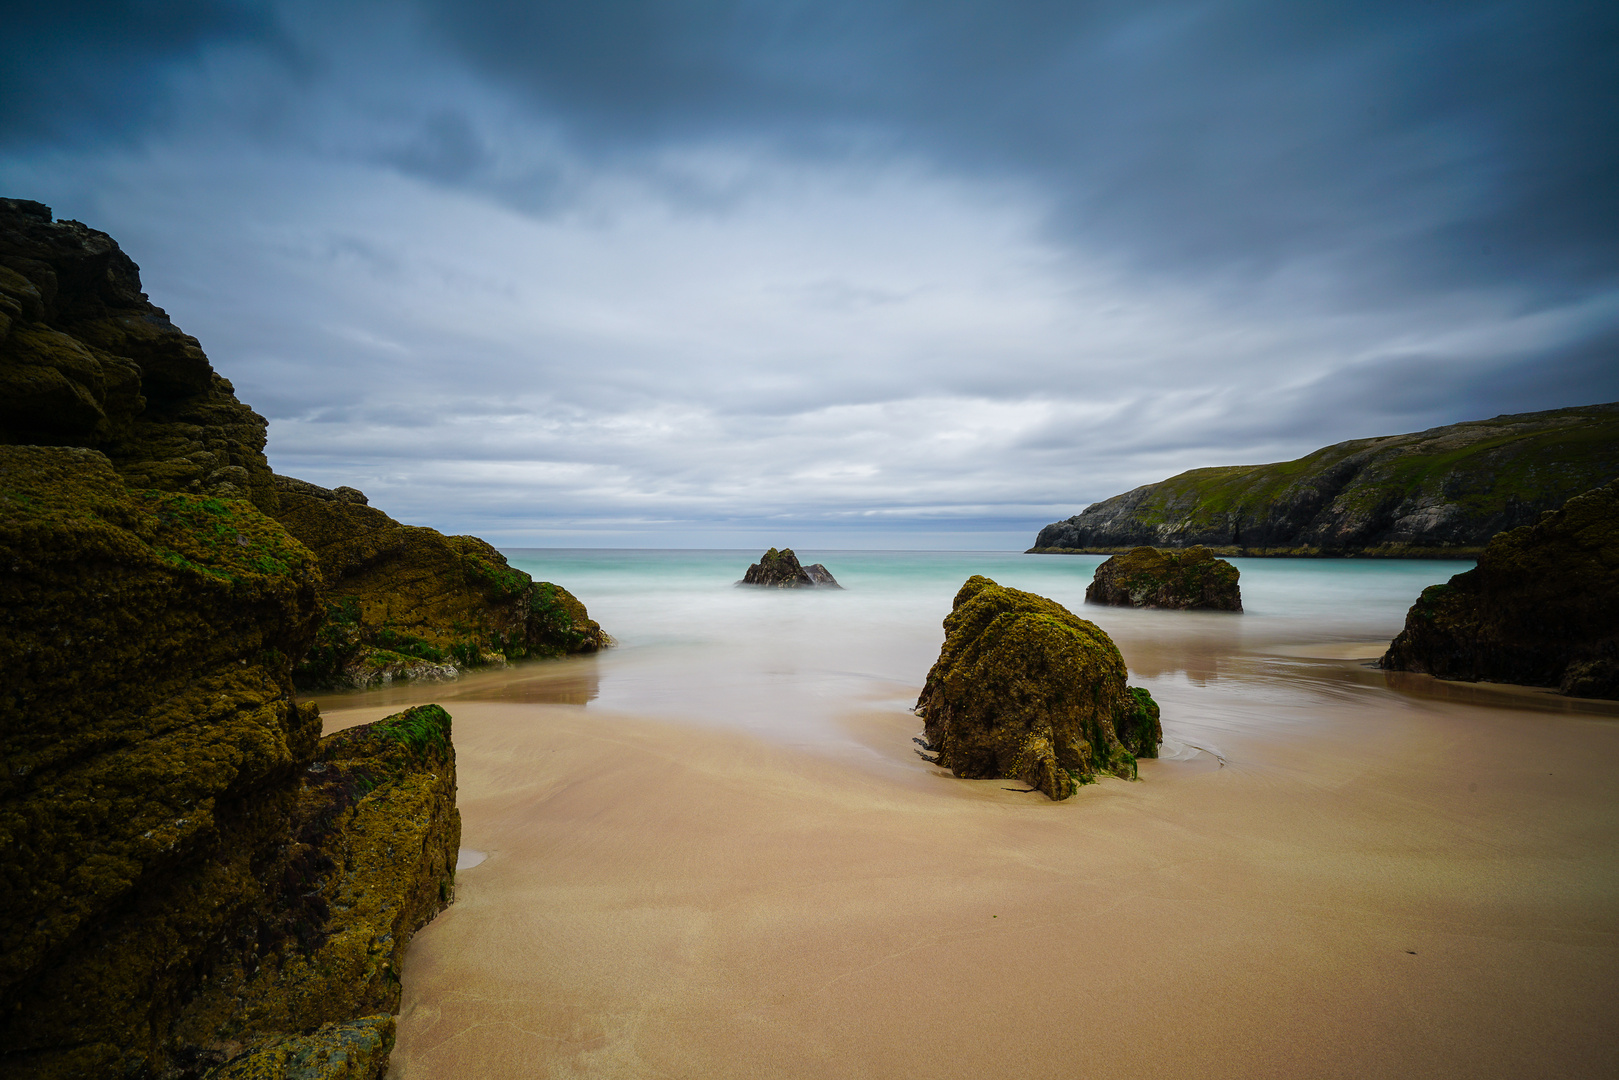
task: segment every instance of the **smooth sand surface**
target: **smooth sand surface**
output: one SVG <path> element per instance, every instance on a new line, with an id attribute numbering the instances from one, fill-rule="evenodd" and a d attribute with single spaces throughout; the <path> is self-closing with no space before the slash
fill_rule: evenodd
<path id="1" fill-rule="evenodd" d="M 528 699 L 452 702 L 465 845 L 488 857 L 458 876 L 456 903 L 414 939 L 391 1078 L 485 1077 L 1602 1077 L 1619 1073 L 1619 718 L 1506 708 L 1397 693 L 1340 664 L 1309 708 L 1255 684 L 1169 727 L 1175 759 L 1142 763 L 1142 782 L 1104 781 L 1057 805 L 1008 781 L 958 781 L 909 753 L 917 719 L 892 708 L 851 709 L 840 720 L 847 746 L 803 748 L 720 729 Z M 327 712 L 328 731 L 398 710 L 396 701 Z M 1170 693 L 1165 717 L 1189 707 Z"/>

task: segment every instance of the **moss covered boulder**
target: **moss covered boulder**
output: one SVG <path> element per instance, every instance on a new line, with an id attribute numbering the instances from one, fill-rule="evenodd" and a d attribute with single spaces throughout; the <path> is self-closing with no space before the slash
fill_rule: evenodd
<path id="1" fill-rule="evenodd" d="M 351 1068 L 368 1042 L 342 1023 L 325 1038 L 288 1043 L 284 1033 L 311 1031 L 326 1023 L 391 1014 L 399 1009 L 404 951 L 412 935 L 451 902 L 460 830 L 450 716 L 437 705 L 427 705 L 326 737 L 300 778 L 291 841 L 277 862 L 280 895 L 262 920 L 238 931 L 238 947 L 222 956 L 180 1015 L 171 1038 L 203 1063 L 299 1053 L 331 1056 L 332 1040 L 351 1045 L 344 1059 Z M 228 1064 L 219 1075 L 256 1075 L 240 1065 Z M 386 1062 L 386 1047 L 365 1052 Z"/>
<path id="2" fill-rule="evenodd" d="M 534 656 L 545 657 L 594 652 L 611 641 L 578 600 L 559 585 L 536 581 L 510 565 L 496 549 L 474 536 L 447 536 L 429 528 L 403 525 L 374 507 L 354 488 L 327 489 L 293 478 L 277 476 L 278 520 L 317 556 L 326 582 L 327 618 L 317 641 L 296 672 L 300 685 L 365 687 L 403 679 L 452 679 L 464 668 Z"/>
<path id="3" fill-rule="evenodd" d="M 129 492 L 104 455 L 85 449 L 7 446 L 0 448 L 0 754 L 0 1042 L 7 1065 L 38 1077 L 118 1075 L 162 1056 L 170 1027 L 193 981 L 264 895 L 255 872 L 291 835 L 298 777 L 315 752 L 319 714 L 293 700 L 289 668 L 314 637 L 320 614 L 318 569 L 312 554 L 248 501 L 165 491 Z"/>
<path id="4" fill-rule="evenodd" d="M 248 499 L 264 510 L 273 509 L 275 497 L 265 456 L 266 420 L 236 399 L 232 385 L 214 370 L 195 338 L 183 333 L 142 293 L 138 267 L 108 235 L 73 221 L 54 221 L 49 207 L 28 200 L 0 199 L 0 443 L 79 446 L 101 450 L 133 487 Z"/>
<path id="5" fill-rule="evenodd" d="M 963 584 L 945 621 L 946 639 L 916 705 L 924 720 L 926 745 L 936 762 L 961 778 L 1015 778 L 1059 801 L 1101 773 L 1134 780 L 1137 757 L 1155 757 L 1162 738 L 1158 707 L 1146 690 L 1128 687 L 1124 660 L 1105 632 L 1055 602 L 975 575 Z"/>
<path id="6" fill-rule="evenodd" d="M 62 447 L 0 446 L 0 791 L 0 1072 L 39 1078 L 194 1076 L 262 1042 L 397 1009 L 399 960 L 410 934 L 449 900 L 459 830 L 449 718 L 432 706 L 321 740 L 318 710 L 295 701 L 290 668 L 314 640 L 322 609 L 318 563 L 307 549 L 250 501 L 162 490 L 131 491 L 99 451 Z"/>
<path id="7" fill-rule="evenodd" d="M 1560 510 L 1547 512 L 1534 524 L 1499 534 L 1488 544 L 1475 568 L 1425 590 L 1408 612 L 1406 624 L 1381 661 L 1386 669 L 1425 672 L 1445 679 L 1482 680 L 1555 687 L 1573 696 L 1619 698 L 1619 480 L 1570 499 Z"/>
<path id="8" fill-rule="evenodd" d="M 1098 567 L 1085 595 L 1086 603 L 1144 608 L 1192 609 L 1242 611 L 1239 581 L 1240 572 L 1230 562 L 1216 557 L 1205 548 L 1195 546 L 1184 550 L 1162 550 L 1149 547 L 1138 547 L 1127 553 L 1109 558 Z"/>
<path id="9" fill-rule="evenodd" d="M 780 588 L 823 587 L 841 588 L 827 568 L 818 563 L 803 567 L 792 548 L 776 549 L 772 547 L 762 556 L 760 561 L 750 566 L 738 584 L 743 585 Z"/>

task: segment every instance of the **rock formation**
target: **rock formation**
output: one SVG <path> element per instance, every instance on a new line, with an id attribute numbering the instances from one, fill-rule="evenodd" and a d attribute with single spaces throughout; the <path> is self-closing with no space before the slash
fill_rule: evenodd
<path id="1" fill-rule="evenodd" d="M 91 447 L 104 453 L 131 487 L 250 499 L 264 511 L 276 507 L 270 471 L 264 455 L 266 421 L 236 399 L 231 384 L 213 370 L 196 340 L 178 330 L 141 290 L 138 268 L 108 235 L 72 221 L 53 222 L 49 207 L 24 200 L 0 199 L 0 443 Z"/>
<path id="2" fill-rule="evenodd" d="M 202 350 L 141 293 L 138 269 L 109 237 L 24 200 L 0 200 L 0 672 L 0 1074 L 33 1077 L 311 1077 L 379 1080 L 386 1067 L 400 991 L 399 962 L 411 935 L 450 900 L 459 831 L 449 716 L 430 705 L 322 739 L 318 709 L 295 700 L 293 668 L 377 670 L 446 653 L 445 665 L 598 647 L 606 638 L 565 590 L 527 578 L 481 541 L 399 526 L 349 487 L 328 491 L 273 477 L 263 455 L 266 425 L 212 368 Z"/>
<path id="3" fill-rule="evenodd" d="M 1555 687 L 1572 696 L 1619 698 L 1619 480 L 1571 499 L 1560 509 L 1545 514 L 1536 523 L 1500 534 L 1489 543 L 1475 568 L 1425 590 L 1409 611 L 1404 628 L 1380 662 L 1386 669 L 1425 672 L 1445 679 L 1482 680 Z"/>
<path id="4" fill-rule="evenodd" d="M 452 679 L 464 668 L 522 658 L 594 652 L 611 641 L 576 598 L 555 583 L 535 582 L 486 542 L 472 536 L 446 536 L 430 528 L 403 525 L 370 505 L 362 493 L 346 486 L 330 490 L 278 475 L 273 479 L 279 500 L 278 521 L 316 555 L 325 581 L 326 618 L 315 644 L 294 673 L 300 685 L 313 687 L 339 685 L 361 687 L 405 679 Z"/>
<path id="5" fill-rule="evenodd" d="M 1155 757 L 1162 738 L 1158 707 L 1146 690 L 1126 686 L 1127 672 L 1121 655 L 1105 632 L 1055 602 L 975 575 L 963 584 L 945 621 L 946 639 L 915 708 L 925 721 L 925 748 L 936 753 L 931 759 L 961 778 L 1015 778 L 1059 801 L 1102 773 L 1134 780 L 1137 757 Z"/>
<path id="6" fill-rule="evenodd" d="M 314 637 L 321 613 L 319 572 L 312 554 L 250 501 L 191 492 L 128 490 L 103 453 L 78 447 L 0 446 L 0 670 L 6 671 L 0 718 L 0 1068 L 32 1077 L 192 1076 L 259 1040 L 390 1011 L 397 1006 L 397 963 L 409 935 L 447 900 L 458 834 L 448 717 L 435 707 L 321 741 L 318 711 L 293 699 L 290 667 Z"/>
<path id="7" fill-rule="evenodd" d="M 1619 477 L 1619 402 L 1456 424 L 1407 435 L 1355 440 L 1326 447 L 1297 460 L 1278 464 L 1197 469 L 1093 504 L 1080 514 L 1042 529 L 1031 552 L 1121 553 L 1138 546 L 1170 547 L 1209 546 L 1221 555 L 1369 555 L 1423 557 L 1475 557 L 1496 532 L 1528 524 L 1576 494 Z"/>
<path id="8" fill-rule="evenodd" d="M 780 549 L 770 548 L 761 558 L 759 563 L 752 564 L 739 584 L 781 588 L 811 587 L 820 586 L 841 588 L 832 575 L 821 563 L 801 566 L 795 553 L 789 548 Z"/>
<path id="9" fill-rule="evenodd" d="M 1163 551 L 1149 547 L 1139 547 L 1126 554 L 1110 557 L 1098 567 L 1085 595 L 1086 603 L 1144 608 L 1203 609 L 1241 612 L 1242 608 L 1237 568 L 1199 545 L 1182 551 Z"/>

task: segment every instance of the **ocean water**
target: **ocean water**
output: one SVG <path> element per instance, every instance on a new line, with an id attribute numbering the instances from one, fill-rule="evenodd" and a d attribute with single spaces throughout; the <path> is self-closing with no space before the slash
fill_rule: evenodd
<path id="1" fill-rule="evenodd" d="M 1104 628 L 1121 648 L 1134 684 L 1147 686 L 1165 706 L 1166 733 L 1184 730 L 1207 740 L 1210 722 L 1244 723 L 1254 701 L 1307 705 L 1312 700 L 1388 690 L 1368 661 L 1401 629 L 1406 611 L 1423 588 L 1471 567 L 1468 561 L 1238 559 L 1245 613 L 1143 611 L 1084 605 L 1083 593 L 1102 557 L 1035 555 L 1005 552 L 928 552 L 799 550 L 800 561 L 825 563 L 843 589 L 762 590 L 735 585 L 759 552 L 735 550 L 509 549 L 511 564 L 573 591 L 618 644 L 597 656 L 469 677 L 464 687 L 447 688 L 438 695 L 560 702 L 738 729 L 806 746 L 848 743 L 846 716 L 863 711 L 908 711 L 943 640 L 942 622 L 958 589 L 972 573 L 1055 599 Z M 405 700 L 408 688 L 387 692 Z"/>

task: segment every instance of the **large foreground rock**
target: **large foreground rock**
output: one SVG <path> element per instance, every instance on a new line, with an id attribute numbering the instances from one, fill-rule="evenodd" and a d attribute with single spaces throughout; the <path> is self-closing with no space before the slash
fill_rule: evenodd
<path id="1" fill-rule="evenodd" d="M 29 1077 L 192 1076 L 250 1042 L 396 1009 L 398 959 L 410 934 L 447 900 L 458 833 L 448 719 L 437 709 L 321 740 L 318 710 L 295 700 L 290 669 L 314 638 L 322 609 L 314 555 L 248 500 L 161 490 L 130 492 L 102 453 L 79 448 L 6 446 L 0 449 L 0 882 L 0 1070 Z"/>
<path id="2" fill-rule="evenodd" d="M 1195 547 L 1181 551 L 1166 551 L 1140 546 L 1127 554 L 1110 557 L 1098 567 L 1085 595 L 1086 603 L 1144 608 L 1199 609 L 1241 612 L 1242 608 L 1239 583 L 1240 572 L 1230 562 L 1217 558 L 1204 547 Z"/>
<path id="3" fill-rule="evenodd" d="M 1445 679 L 1482 680 L 1555 687 L 1572 696 L 1619 698 L 1619 480 L 1569 500 L 1560 510 L 1546 513 L 1537 523 L 1501 534 L 1489 543 L 1475 568 L 1425 590 L 1409 611 L 1405 626 L 1382 659 L 1383 668 L 1429 673 Z"/>
<path id="4" fill-rule="evenodd" d="M 289 477 L 275 476 L 279 521 L 317 556 L 325 582 L 326 619 L 315 644 L 294 673 L 302 686 L 366 686 L 402 679 L 448 679 L 469 667 L 528 657 L 547 657 L 594 652 L 611 641 L 574 596 L 557 584 L 534 581 L 489 544 L 473 536 L 447 536 L 429 528 L 403 525 L 372 506 L 361 492 L 347 487 L 328 489 Z"/>
<path id="5" fill-rule="evenodd" d="M 823 564 L 818 563 L 803 567 L 791 548 L 780 549 L 770 548 L 761 558 L 760 562 L 751 565 L 738 584 L 766 587 L 789 588 L 824 586 L 834 588 L 842 588 Z"/>
<path id="6" fill-rule="evenodd" d="M 1274 555 L 1369 555 L 1415 557 L 1476 557 L 1495 533 L 1530 523 L 1573 496 L 1619 477 L 1619 402 L 1463 422 L 1411 434 L 1353 440 L 1329 446 L 1291 462 L 1196 469 L 1092 504 L 1079 514 L 1041 529 L 1031 552 L 1122 553 L 1138 546 L 1169 547 L 1209 546 L 1219 554 Z"/>
<path id="7" fill-rule="evenodd" d="M 1146 690 L 1126 686 L 1127 672 L 1121 655 L 1104 631 L 1055 602 L 975 575 L 963 584 L 945 621 L 946 639 L 916 705 L 924 720 L 926 741 L 940 765 L 965 778 L 1015 778 L 1059 801 L 1101 773 L 1134 780 L 1137 757 L 1155 757 L 1162 738 L 1158 707 Z"/>

